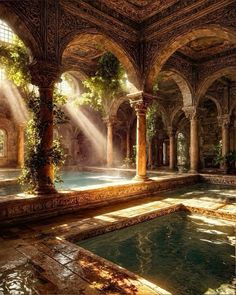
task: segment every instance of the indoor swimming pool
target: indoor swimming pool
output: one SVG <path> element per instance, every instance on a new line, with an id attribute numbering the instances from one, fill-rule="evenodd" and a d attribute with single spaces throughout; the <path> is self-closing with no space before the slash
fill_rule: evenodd
<path id="1" fill-rule="evenodd" d="M 233 289 L 233 284 L 235 265 L 235 250 L 234 245 L 235 241 L 234 224 L 233 222 L 210 218 L 197 215 L 189 215 L 185 212 L 176 212 L 145 222 L 119 230 L 114 231 L 81 241 L 76 242 L 78 245 L 127 269 L 143 277 L 175 295 L 183 295 L 190 294 L 194 295 L 209 294 L 224 294 L 231 295 L 235 294 L 235 289 Z"/>

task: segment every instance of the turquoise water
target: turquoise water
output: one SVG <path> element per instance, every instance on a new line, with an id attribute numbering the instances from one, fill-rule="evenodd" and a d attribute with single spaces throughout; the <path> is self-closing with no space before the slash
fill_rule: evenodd
<path id="1" fill-rule="evenodd" d="M 77 244 L 129 270 L 138 274 L 168 291 L 176 295 L 225 294 L 235 294 L 232 283 L 234 275 L 235 259 L 235 254 L 233 242 L 235 236 L 233 223 L 194 215 L 188 215 L 184 212 L 179 212 L 164 216 L 123 229 L 105 234 L 79 242 Z"/>
<path id="2" fill-rule="evenodd" d="M 93 185 L 118 183 L 133 178 L 131 177 L 124 177 L 117 174 L 99 173 L 86 172 L 74 171 L 62 171 L 62 178 L 63 182 L 56 184 L 56 188 L 60 190 L 67 189 L 71 189 L 80 187 L 84 187 Z M 16 194 L 22 192 L 22 188 L 17 184 L 9 184 L 0 186 L 0 196 L 3 196 L 12 194 Z M 5 170 L 2 174 L 2 179 L 15 178 L 18 176 L 19 172 L 15 171 L 8 171 L 5 178 L 4 177 Z M 1 173 L 0 178 L 1 180 Z"/>

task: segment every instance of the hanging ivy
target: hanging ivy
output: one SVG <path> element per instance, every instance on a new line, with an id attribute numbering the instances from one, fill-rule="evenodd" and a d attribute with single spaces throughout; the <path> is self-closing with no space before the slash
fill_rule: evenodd
<path id="1" fill-rule="evenodd" d="M 158 108 L 158 104 L 154 101 L 150 107 L 148 108 L 147 115 L 147 135 L 148 139 L 152 139 L 156 136 L 157 132 L 157 128 L 156 128 L 158 117 L 159 112 Z"/>
<path id="2" fill-rule="evenodd" d="M 92 107 L 96 110 L 100 111 L 104 114 L 108 110 L 110 102 L 116 97 L 122 93 L 126 92 L 126 77 L 125 72 L 122 66 L 116 57 L 111 53 L 107 51 L 99 60 L 98 65 L 98 69 L 95 75 L 89 78 L 82 83 L 85 87 L 85 91 L 80 98 L 79 104 L 88 105 Z"/>
<path id="3" fill-rule="evenodd" d="M 27 49 L 21 41 L 16 36 L 12 44 L 0 44 L 0 63 L 5 72 L 7 79 L 12 81 L 19 89 L 22 94 L 28 108 L 30 115 L 30 119 L 27 123 L 26 130 L 25 159 L 24 166 L 22 169 L 21 176 L 19 177 L 19 181 L 26 191 L 33 193 L 37 187 L 38 179 L 38 170 L 47 164 L 53 164 L 55 172 L 55 182 L 61 181 L 59 173 L 60 167 L 64 164 L 65 156 L 59 139 L 55 140 L 54 139 L 52 148 L 50 149 L 46 155 L 42 148 L 41 136 L 45 127 L 39 119 L 40 105 L 40 99 L 35 90 L 30 90 L 31 75 L 28 68 L 29 60 Z M 54 92 L 53 109 L 54 118 L 53 125 L 63 124 L 68 121 L 68 119 L 63 112 L 62 107 L 66 102 L 66 97 L 55 90 Z"/>

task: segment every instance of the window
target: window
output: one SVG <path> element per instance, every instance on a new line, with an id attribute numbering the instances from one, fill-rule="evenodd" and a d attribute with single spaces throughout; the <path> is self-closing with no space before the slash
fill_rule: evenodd
<path id="1" fill-rule="evenodd" d="M 8 43 L 12 43 L 13 41 L 14 34 L 10 27 L 4 22 L 1 19 L 0 21 L 0 41 L 6 42 Z"/>
<path id="2" fill-rule="evenodd" d="M 6 152 L 6 134 L 4 130 L 0 129 L 0 157 L 4 157 Z"/>

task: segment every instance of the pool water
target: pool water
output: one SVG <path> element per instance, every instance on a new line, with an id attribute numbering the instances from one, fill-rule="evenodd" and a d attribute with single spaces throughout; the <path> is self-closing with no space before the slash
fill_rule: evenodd
<path id="1" fill-rule="evenodd" d="M 106 184 L 120 183 L 120 182 L 128 180 L 132 178 L 132 176 L 127 176 L 125 177 L 118 174 L 98 173 L 87 172 L 75 171 L 62 171 L 62 178 L 63 182 L 56 184 L 56 188 L 60 190 L 67 189 L 71 189 L 81 187 L 89 186 L 93 185 Z M 22 189 L 20 185 L 15 183 L 16 184 L 9 184 L 0 186 L 0 196 L 3 196 L 12 194 L 16 194 L 22 192 Z M 15 171 L 9 171 L 6 178 L 15 178 L 19 176 L 19 172 Z M 2 172 L 3 175 L 6 172 Z M 1 180 L 1 173 L 0 178 Z"/>
<path id="2" fill-rule="evenodd" d="M 177 295 L 224 294 L 235 294 L 235 289 L 233 289 L 233 282 L 235 266 L 235 252 L 233 243 L 235 239 L 234 227 L 232 222 L 212 219 L 196 215 L 189 215 L 184 212 L 177 212 L 119 230 L 105 234 L 79 242 L 77 244 L 133 272 L 138 274 L 168 291 Z"/>

